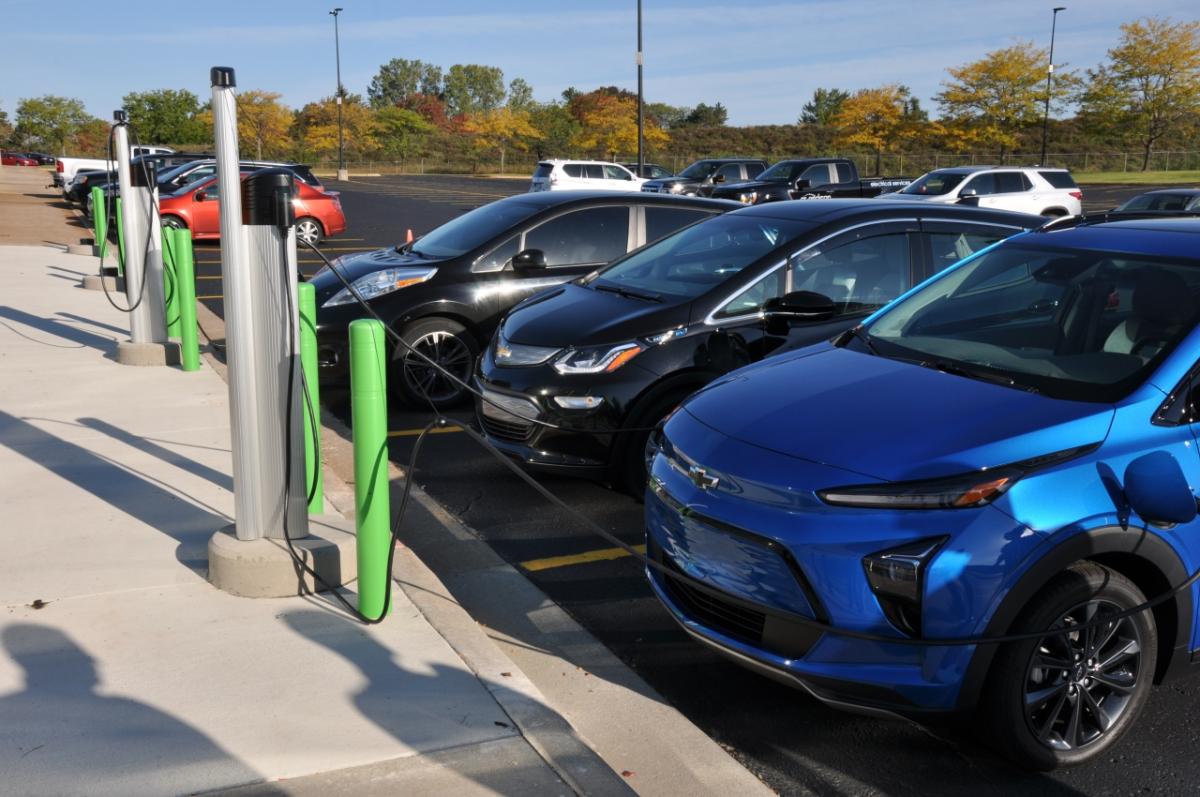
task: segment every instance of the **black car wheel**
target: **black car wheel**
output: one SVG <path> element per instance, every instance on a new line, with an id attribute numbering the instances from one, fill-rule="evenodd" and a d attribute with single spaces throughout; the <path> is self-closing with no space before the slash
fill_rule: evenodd
<path id="1" fill-rule="evenodd" d="M 186 224 L 178 217 L 170 215 L 166 215 L 161 218 L 161 225 L 167 227 L 174 229 L 186 229 Z"/>
<path id="2" fill-rule="evenodd" d="M 644 407 L 635 407 L 625 425 L 632 430 L 621 435 L 618 439 L 610 477 L 613 486 L 625 491 L 639 501 L 643 499 L 646 487 L 648 459 L 646 449 L 652 429 L 696 389 L 676 390 L 654 399 Z"/>
<path id="3" fill-rule="evenodd" d="M 431 318 L 418 321 L 405 328 L 401 335 L 407 346 L 397 345 L 393 353 L 390 381 L 397 396 L 416 406 L 427 406 L 431 404 L 440 409 L 461 403 L 468 395 L 467 390 L 447 375 L 446 371 L 468 384 L 479 347 L 473 336 L 460 324 L 450 319 Z M 429 361 L 436 363 L 440 368 L 434 367 Z M 426 355 L 424 359 L 414 352 Z"/>
<path id="4" fill-rule="evenodd" d="M 1157 654 L 1157 635 L 1153 615 L 1148 611 L 1106 622 L 1106 618 L 1146 602 L 1141 590 L 1121 574 L 1093 562 L 1077 562 L 1060 574 L 1033 599 L 1013 628 L 1014 632 L 1064 630 L 1098 621 L 1100 626 L 1004 646 L 998 654 L 988 680 L 982 705 L 985 737 L 1005 756 L 1024 767 L 1041 771 L 1083 763 L 1109 750 L 1133 724 L 1146 700 L 1154 676 Z"/>

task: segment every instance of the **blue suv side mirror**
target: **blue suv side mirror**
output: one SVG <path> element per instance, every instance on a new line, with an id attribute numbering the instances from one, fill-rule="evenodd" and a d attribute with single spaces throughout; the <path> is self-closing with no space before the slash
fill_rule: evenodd
<path id="1" fill-rule="evenodd" d="M 1197 501 L 1178 462 L 1172 455 L 1164 451 L 1155 451 L 1137 458 L 1130 462 L 1125 471 L 1124 486 L 1125 497 L 1130 507 L 1147 522 L 1158 524 L 1174 524 L 1191 522 L 1197 515 Z"/>

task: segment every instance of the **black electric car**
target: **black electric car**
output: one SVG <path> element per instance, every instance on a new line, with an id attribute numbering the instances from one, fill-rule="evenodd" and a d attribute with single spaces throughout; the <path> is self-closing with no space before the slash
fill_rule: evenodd
<path id="1" fill-rule="evenodd" d="M 649 431 L 685 397 L 723 373 L 771 355 L 845 333 L 868 315 L 923 279 L 987 245 L 1045 222 L 1040 217 L 968 207 L 833 199 L 821 202 L 786 202 L 746 208 L 697 223 L 569 284 L 532 297 L 510 311 L 478 362 L 476 380 L 487 401 L 476 400 L 479 422 L 493 444 L 530 468 L 605 480 L 639 495 L 644 485 L 644 450 Z"/>
<path id="2" fill-rule="evenodd" d="M 497 200 L 449 221 L 410 244 L 344 256 L 334 262 L 338 270 L 407 343 L 465 381 L 470 379 L 474 361 L 504 313 L 519 301 L 543 289 L 580 277 L 636 248 L 694 222 L 739 207 L 727 201 L 593 190 L 529 193 Z M 348 377 L 348 323 L 368 315 L 339 278 L 325 267 L 310 280 L 316 289 L 319 372 L 323 381 L 344 382 Z M 449 406 L 466 398 L 466 390 L 402 346 L 393 352 L 389 383 L 399 397 L 417 405 Z"/>

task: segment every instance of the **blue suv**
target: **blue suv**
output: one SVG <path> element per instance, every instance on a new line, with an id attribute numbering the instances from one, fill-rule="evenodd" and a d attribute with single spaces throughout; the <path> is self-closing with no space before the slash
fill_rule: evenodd
<path id="1" fill-rule="evenodd" d="M 1200 522 L 1191 486 L 1200 483 L 1200 219 L 1127 218 L 1054 223 L 988 247 L 921 285 L 835 339 L 735 371 L 689 398 L 650 439 L 645 513 L 652 585 L 660 600 L 691 635 L 745 665 L 845 708 L 909 716 L 971 711 L 983 736 L 1014 762 L 1041 770 L 1084 762 L 1110 748 L 1135 721 L 1152 684 L 1183 671 L 1200 656 L 1193 574 L 1200 563 Z M 820 307 L 819 296 L 794 301 Z"/>

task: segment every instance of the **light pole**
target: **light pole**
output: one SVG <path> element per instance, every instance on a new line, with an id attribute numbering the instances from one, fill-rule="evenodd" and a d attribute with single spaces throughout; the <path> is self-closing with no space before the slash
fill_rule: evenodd
<path id="1" fill-rule="evenodd" d="M 337 176 L 338 180 L 346 180 L 348 175 L 344 162 L 343 106 L 343 89 L 340 76 L 340 46 L 338 24 L 338 17 L 343 8 L 337 7 L 328 13 L 334 17 L 335 27 L 335 52 L 337 76 L 337 93 L 336 100 L 338 116 L 338 167 Z"/>
<path id="2" fill-rule="evenodd" d="M 642 41 L 642 0 L 637 0 L 637 51 L 636 56 L 638 85 L 637 114 L 637 162 L 638 166 L 637 177 L 642 178 L 644 167 L 644 152 L 643 125 L 644 121 L 643 98 L 643 64 Z"/>
<path id="3" fill-rule="evenodd" d="M 1048 118 L 1052 77 L 1054 65 L 1053 59 L 1057 14 L 1061 11 L 1066 10 L 1066 7 L 1053 7 L 1052 12 L 1052 32 L 1050 42 L 1044 111 L 1040 164 L 1044 166 L 1046 161 L 1048 136 Z"/>

